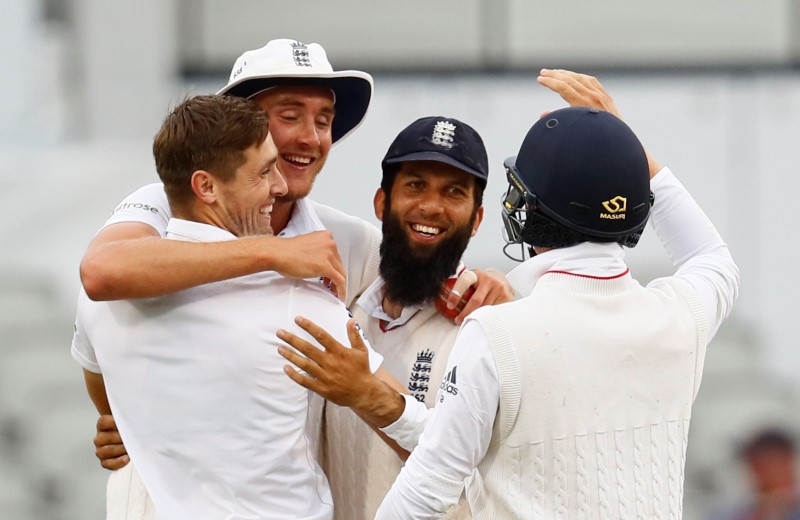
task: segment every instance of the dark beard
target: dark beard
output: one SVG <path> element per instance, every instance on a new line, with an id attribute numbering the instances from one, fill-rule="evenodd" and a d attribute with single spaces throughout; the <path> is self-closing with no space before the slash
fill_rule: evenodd
<path id="1" fill-rule="evenodd" d="M 382 227 L 383 237 L 380 249 L 380 261 L 379 272 L 385 283 L 385 294 L 391 301 L 404 307 L 429 303 L 438 295 L 442 282 L 453 275 L 468 244 L 471 236 L 472 222 L 455 229 L 453 234 L 433 248 L 417 249 L 413 247 L 396 215 L 386 207 Z"/>

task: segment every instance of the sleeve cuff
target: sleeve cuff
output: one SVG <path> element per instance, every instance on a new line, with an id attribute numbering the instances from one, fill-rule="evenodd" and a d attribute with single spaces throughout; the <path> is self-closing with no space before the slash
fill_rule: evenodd
<path id="1" fill-rule="evenodd" d="M 73 345 L 71 348 L 71 354 L 73 359 L 83 368 L 90 372 L 98 374 L 102 374 L 99 364 L 88 359 Z"/>
<path id="2" fill-rule="evenodd" d="M 404 394 L 405 406 L 403 413 L 395 422 L 381 429 L 382 432 L 394 440 L 405 450 L 412 451 L 416 446 L 427 422 L 430 411 L 424 404 L 418 401 L 411 395 Z"/>

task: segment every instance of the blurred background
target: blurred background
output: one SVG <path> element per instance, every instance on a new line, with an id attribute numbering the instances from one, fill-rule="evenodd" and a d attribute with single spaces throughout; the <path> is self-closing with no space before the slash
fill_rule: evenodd
<path id="1" fill-rule="evenodd" d="M 694 409 L 686 468 L 685 513 L 686 519 L 733 518 L 724 512 L 751 498 L 750 480 L 738 456 L 743 443 L 765 427 L 774 427 L 796 440 L 800 427 L 800 355 L 794 301 L 798 287 L 796 221 L 800 180 L 796 170 L 800 136 L 800 4 L 795 0 L 622 1 L 462 0 L 383 2 L 304 0 L 285 2 L 258 0 L 4 0 L 0 26 L 0 200 L 5 216 L 0 225 L 0 519 L 104 519 L 106 472 L 97 464 L 92 443 L 96 414 L 84 390 L 80 367 L 69 356 L 81 254 L 118 201 L 140 185 L 157 181 L 150 152 L 151 139 L 167 112 L 187 95 L 213 92 L 225 84 L 235 57 L 276 37 L 322 43 L 335 69 L 364 69 L 375 76 L 374 102 L 362 127 L 334 148 L 313 192 L 313 198 L 376 223 L 370 202 L 379 182 L 381 157 L 397 132 L 419 116 L 446 115 L 472 124 L 485 139 L 492 169 L 485 197 L 486 218 L 466 257 L 469 266 L 507 270 L 516 265 L 501 254 L 499 200 L 506 187 L 502 159 L 515 154 L 526 132 L 541 112 L 565 106 L 558 97 L 534 82 L 539 68 L 569 68 L 598 76 L 644 144 L 685 183 L 725 236 L 742 272 L 742 289 L 738 305 L 709 348 L 702 387 Z M 670 273 L 672 268 L 654 234 L 646 234 L 640 246 L 627 255 L 641 282 Z"/>

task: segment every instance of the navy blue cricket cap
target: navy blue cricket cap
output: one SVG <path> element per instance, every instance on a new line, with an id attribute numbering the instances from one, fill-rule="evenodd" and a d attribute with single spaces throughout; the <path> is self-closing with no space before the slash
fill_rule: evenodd
<path id="1" fill-rule="evenodd" d="M 382 162 L 382 168 L 385 174 L 388 165 L 411 161 L 434 161 L 447 164 L 473 175 L 485 187 L 488 177 L 488 158 L 484 144 L 479 134 L 470 126 L 454 118 L 437 116 L 420 118 L 401 131 L 390 146 Z"/>
<path id="2" fill-rule="evenodd" d="M 626 124 L 609 112 L 583 107 L 571 107 L 554 111 L 536 122 L 525 137 L 517 156 L 506 159 L 505 165 L 523 185 L 526 197 L 540 211 L 557 222 L 590 237 L 608 240 L 618 240 L 640 232 L 648 218 L 652 201 L 651 197 L 648 161 L 643 147 L 634 133 Z"/>

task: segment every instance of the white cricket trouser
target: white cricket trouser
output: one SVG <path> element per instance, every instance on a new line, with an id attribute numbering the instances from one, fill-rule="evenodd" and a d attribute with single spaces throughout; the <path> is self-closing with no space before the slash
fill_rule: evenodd
<path id="1" fill-rule="evenodd" d="M 131 461 L 126 466 L 110 473 L 107 486 L 107 520 L 156 520 L 156 510 L 141 479 L 135 469 Z"/>

